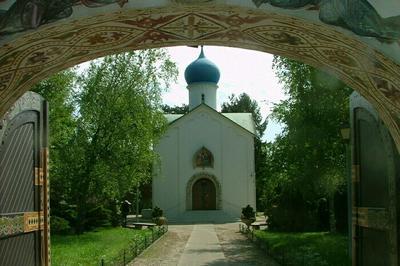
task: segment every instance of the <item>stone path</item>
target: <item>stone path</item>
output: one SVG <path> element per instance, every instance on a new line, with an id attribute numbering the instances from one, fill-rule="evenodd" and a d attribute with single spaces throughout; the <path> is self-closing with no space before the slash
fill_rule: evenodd
<path id="1" fill-rule="evenodd" d="M 166 265 L 170 266 L 174 265 L 178 265 L 181 255 L 190 236 L 193 229 L 193 225 L 170 225 L 167 233 L 156 242 L 154 243 L 145 251 L 129 265 L 132 266 L 151 266 Z"/>
<path id="2" fill-rule="evenodd" d="M 233 265 L 237 266 L 266 265 L 276 266 L 278 264 L 264 254 L 256 247 L 244 236 L 238 232 L 238 223 L 232 223 L 228 224 L 213 224 L 191 225 L 173 225 L 169 227 L 169 232 L 133 261 L 130 266 L 151 266 L 155 265 L 182 266 L 192 266 L 201 265 L 220 266 Z"/>
<path id="3" fill-rule="evenodd" d="M 180 266 L 184 266 L 191 265 L 195 266 L 202 265 L 215 265 L 216 262 L 225 262 L 225 256 L 223 252 L 222 248 L 220 244 L 213 224 L 207 224 L 205 225 L 195 225 L 178 264 Z"/>

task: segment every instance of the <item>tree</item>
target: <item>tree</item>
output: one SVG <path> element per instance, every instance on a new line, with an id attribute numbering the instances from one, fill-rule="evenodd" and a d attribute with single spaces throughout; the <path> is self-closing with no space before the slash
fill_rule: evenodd
<path id="1" fill-rule="evenodd" d="M 177 106 L 177 105 L 172 107 L 168 105 L 164 104 L 161 108 L 162 108 L 163 112 L 167 114 L 187 114 L 189 111 L 189 106 L 186 104 L 182 104 L 181 106 Z"/>
<path id="2" fill-rule="evenodd" d="M 256 185 L 256 189 L 257 209 L 264 210 L 265 206 L 264 202 L 260 200 L 262 195 L 263 187 L 263 183 L 265 178 L 266 168 L 266 156 L 265 143 L 261 140 L 266 128 L 267 124 L 267 120 L 263 121 L 259 107 L 257 101 L 251 99 L 249 95 L 245 93 L 243 93 L 236 97 L 233 93 L 229 98 L 229 102 L 222 103 L 221 112 L 226 113 L 234 112 L 241 113 L 246 112 L 252 114 L 253 119 L 255 123 L 256 132 L 256 136 L 254 144 L 255 156 L 255 163 Z"/>
<path id="3" fill-rule="evenodd" d="M 72 68 L 58 73 L 35 85 L 31 90 L 40 94 L 49 102 L 49 122 L 50 132 L 49 137 L 50 163 L 49 176 L 51 185 L 50 188 L 50 196 L 52 211 L 51 210 L 52 220 L 52 230 L 55 232 L 68 229 L 68 222 L 63 217 L 71 217 L 71 209 L 65 204 L 65 197 L 69 188 L 66 186 L 64 170 L 67 167 L 63 167 L 64 162 L 63 149 L 67 146 L 70 139 L 73 135 L 76 127 L 76 120 L 74 116 L 73 91 L 77 77 L 76 70 Z M 62 226 L 60 229 L 57 221 L 61 221 Z"/>
<path id="4" fill-rule="evenodd" d="M 265 131 L 267 124 L 267 120 L 261 121 L 263 120 L 261 114 L 257 101 L 251 99 L 249 95 L 245 93 L 243 93 L 236 97 L 234 94 L 229 96 L 229 101 L 222 104 L 221 108 L 221 112 L 225 113 L 246 112 L 251 113 L 255 124 L 258 139 L 261 139 Z"/>
<path id="5" fill-rule="evenodd" d="M 345 164 L 344 149 L 340 134 L 340 125 L 348 122 L 348 97 L 352 90 L 348 88 L 340 81 L 324 72 L 299 62 L 280 57 L 275 57 L 274 68 L 277 75 L 284 86 L 287 99 L 274 106 L 272 117 L 284 125 L 284 131 L 275 141 L 268 146 L 267 161 L 269 174 L 264 187 L 264 199 L 269 208 L 268 212 L 274 225 L 291 229 L 305 230 L 311 228 L 325 228 L 326 224 L 330 224 L 332 230 L 335 226 L 333 211 L 333 196 L 344 187 L 345 181 L 343 173 Z M 330 220 L 324 222 L 321 216 L 330 205 Z"/>
<path id="6" fill-rule="evenodd" d="M 74 97 L 60 95 L 65 90 L 69 96 L 72 88 L 59 87 L 42 81 L 37 90 L 50 98 L 54 95 L 54 99 L 49 102 L 55 108 L 65 105 L 71 117 L 71 123 L 54 127 L 53 136 L 65 136 L 59 144 L 58 154 L 59 160 L 52 162 L 51 167 L 58 169 L 52 176 L 52 180 L 60 180 L 59 191 L 52 190 L 52 198 L 57 200 L 52 207 L 55 212 L 69 221 L 77 233 L 100 225 L 120 223 L 119 215 L 120 203 L 134 192 L 136 187 L 150 178 L 151 165 L 157 156 L 152 148 L 165 129 L 166 121 L 161 111 L 161 91 L 177 78 L 177 68 L 163 49 L 152 49 L 109 56 L 92 62 L 87 70 L 76 79 Z M 51 119 L 60 115 L 61 111 L 57 111 L 58 115 L 50 113 Z M 69 211 L 59 211 L 64 208 Z"/>
<path id="7" fill-rule="evenodd" d="M 177 77 L 177 70 L 175 64 L 171 62 L 164 50 L 152 49 L 127 53 L 106 57 L 99 62 L 92 63 L 86 73 L 79 81 L 80 91 L 77 96 L 77 101 L 79 108 L 78 126 L 70 147 L 80 162 L 72 167 L 71 172 L 72 199 L 77 206 L 77 230 L 81 232 L 90 221 L 91 213 L 100 212 L 99 206 L 113 210 L 118 203 L 130 190 L 149 178 L 151 166 L 156 156 L 151 147 L 158 140 L 166 126 L 166 122 L 161 112 L 161 90 Z M 103 215 L 107 216 L 107 210 Z"/>

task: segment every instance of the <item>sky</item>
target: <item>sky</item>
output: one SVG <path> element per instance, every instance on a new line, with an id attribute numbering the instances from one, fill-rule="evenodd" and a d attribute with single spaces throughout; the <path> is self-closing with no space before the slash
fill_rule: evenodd
<path id="1" fill-rule="evenodd" d="M 218 86 L 217 95 L 217 108 L 220 108 L 223 102 L 228 101 L 228 96 L 232 94 L 238 95 L 243 92 L 247 93 L 251 98 L 257 101 L 264 119 L 270 114 L 273 104 L 278 102 L 286 98 L 283 92 L 282 87 L 272 69 L 272 65 L 273 55 L 261 52 L 243 49 L 235 48 L 211 46 L 205 46 L 204 49 L 205 56 L 216 64 L 220 70 L 221 76 Z M 167 92 L 164 92 L 162 98 L 164 103 L 172 106 L 177 105 L 188 104 L 188 94 L 187 85 L 184 78 L 184 72 L 187 66 L 199 56 L 200 48 L 195 48 L 183 46 L 167 48 L 172 60 L 178 65 L 179 73 L 177 83 L 172 85 Z M 282 130 L 282 126 L 274 121 L 269 120 L 267 128 L 263 139 L 267 141 L 272 141 Z"/>

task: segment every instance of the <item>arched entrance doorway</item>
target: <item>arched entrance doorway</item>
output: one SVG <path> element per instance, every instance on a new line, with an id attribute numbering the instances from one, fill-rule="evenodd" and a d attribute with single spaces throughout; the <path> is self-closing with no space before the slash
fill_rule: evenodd
<path id="1" fill-rule="evenodd" d="M 216 210 L 216 189 L 214 184 L 210 179 L 204 178 L 202 178 L 197 181 L 194 184 L 192 188 L 192 204 L 193 210 Z"/>
<path id="2" fill-rule="evenodd" d="M 186 187 L 186 211 L 197 210 L 222 210 L 222 190 L 221 185 L 217 178 L 213 175 L 206 172 L 201 172 L 192 176 L 188 181 Z M 213 197 L 212 204 L 206 203 L 202 206 L 200 202 L 203 196 L 203 199 L 207 197 L 207 202 L 210 197 Z M 202 187 L 202 180 L 205 180 L 204 187 Z M 195 206 L 195 199 L 197 204 L 195 208 Z M 204 194 L 208 194 L 207 196 Z M 212 193 L 212 195 L 209 194 Z"/>

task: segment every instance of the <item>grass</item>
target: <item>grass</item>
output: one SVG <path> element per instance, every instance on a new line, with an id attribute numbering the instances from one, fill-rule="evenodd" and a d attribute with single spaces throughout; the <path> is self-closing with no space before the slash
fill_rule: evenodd
<path id="1" fill-rule="evenodd" d="M 119 255 L 123 249 L 128 248 L 130 243 L 137 238 L 142 238 L 146 235 L 151 235 L 151 230 L 135 230 L 118 227 L 116 228 L 102 228 L 92 232 L 88 232 L 81 235 L 51 235 L 51 252 L 52 264 L 58 266 L 63 266 L 72 265 L 76 266 L 81 265 L 100 265 L 100 261 L 103 257 L 107 261 L 112 261 L 112 259 Z"/>
<path id="2" fill-rule="evenodd" d="M 348 238 L 342 235 L 325 232 L 293 233 L 264 231 L 259 230 L 255 232 L 255 236 L 267 247 L 271 255 L 279 261 L 284 260 L 286 265 L 329 266 L 343 266 L 350 265 L 350 260 L 348 256 Z"/>

